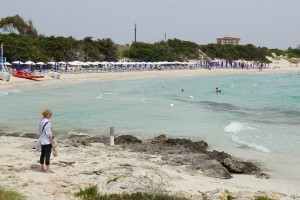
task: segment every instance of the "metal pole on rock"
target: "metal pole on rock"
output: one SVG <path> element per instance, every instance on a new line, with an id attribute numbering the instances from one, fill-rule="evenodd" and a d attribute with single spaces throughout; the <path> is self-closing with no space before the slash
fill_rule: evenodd
<path id="1" fill-rule="evenodd" d="M 110 146 L 114 146 L 114 128 L 112 125 L 110 128 Z"/>

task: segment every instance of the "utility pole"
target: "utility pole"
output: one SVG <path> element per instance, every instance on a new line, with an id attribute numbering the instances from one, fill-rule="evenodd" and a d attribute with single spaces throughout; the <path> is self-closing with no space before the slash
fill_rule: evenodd
<path id="1" fill-rule="evenodd" d="M 136 23 L 135 26 L 135 30 L 134 28 L 135 32 L 135 40 L 134 40 L 136 43 L 136 33 L 137 31 L 136 27 Z"/>
<path id="2" fill-rule="evenodd" d="M 167 36 L 165 31 L 165 37 L 164 38 L 166 42 L 167 40 Z"/>

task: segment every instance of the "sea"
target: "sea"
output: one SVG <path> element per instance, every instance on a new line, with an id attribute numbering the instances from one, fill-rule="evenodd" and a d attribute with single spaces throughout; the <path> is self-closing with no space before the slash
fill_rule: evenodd
<path id="1" fill-rule="evenodd" d="M 85 82 L 64 83 L 59 85 L 46 85 L 20 88 L 0 92 L 0 103 L 1 107 L 0 118 L 0 133 L 9 134 L 17 132 L 26 133 L 37 133 L 42 110 L 49 107 L 53 113 L 52 121 L 53 131 L 58 137 L 72 133 L 86 133 L 94 136 L 101 135 L 109 135 L 110 127 L 114 127 L 116 135 L 130 134 L 143 139 L 148 139 L 161 134 L 166 134 L 168 138 L 186 138 L 194 141 L 205 140 L 208 144 L 210 150 L 224 151 L 239 159 L 256 163 L 268 174 L 273 178 L 300 182 L 300 76 L 295 73 L 276 73 L 272 74 L 262 72 L 253 74 L 182 77 L 146 78 Z M 222 93 L 215 93 L 215 87 L 221 89 Z"/>

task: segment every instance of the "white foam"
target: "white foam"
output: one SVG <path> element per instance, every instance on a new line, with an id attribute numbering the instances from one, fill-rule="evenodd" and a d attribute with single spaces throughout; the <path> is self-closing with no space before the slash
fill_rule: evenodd
<path id="1" fill-rule="evenodd" d="M 238 133 L 244 130 L 249 128 L 249 126 L 247 124 L 238 122 L 239 121 L 234 121 L 232 122 L 224 128 L 224 132 L 229 133 Z"/>
<path id="2" fill-rule="evenodd" d="M 240 138 L 236 135 L 233 135 L 232 137 L 232 141 L 233 141 L 241 145 L 243 145 L 247 147 L 251 148 L 257 151 L 267 153 L 271 151 L 266 147 L 256 144 L 252 143 L 248 143 L 239 139 Z"/>
<path id="3" fill-rule="evenodd" d="M 21 93 L 22 92 L 16 89 L 12 90 L 6 91 L 3 92 L 0 92 L 0 97 L 3 96 L 5 96 L 11 94 Z"/>
<path id="4" fill-rule="evenodd" d="M 170 104 L 171 107 L 175 106 L 173 105 L 175 104 Z"/>
<path id="5" fill-rule="evenodd" d="M 95 98 L 98 99 L 102 99 L 103 97 L 103 95 L 99 95 Z"/>

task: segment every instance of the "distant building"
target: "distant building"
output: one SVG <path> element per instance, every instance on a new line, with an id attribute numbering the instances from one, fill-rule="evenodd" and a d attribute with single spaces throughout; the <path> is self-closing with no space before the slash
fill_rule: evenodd
<path id="1" fill-rule="evenodd" d="M 226 36 L 228 37 L 218 38 L 217 39 L 217 44 L 231 44 L 235 45 L 239 44 L 240 40 L 240 38 L 230 37 Z"/>
<path id="2" fill-rule="evenodd" d="M 297 47 L 297 49 L 300 49 L 300 43 Z"/>

